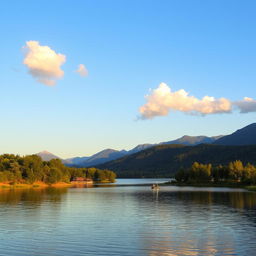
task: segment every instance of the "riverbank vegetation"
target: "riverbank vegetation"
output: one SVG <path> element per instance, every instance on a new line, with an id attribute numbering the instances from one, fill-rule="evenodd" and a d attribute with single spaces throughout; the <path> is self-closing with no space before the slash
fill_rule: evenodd
<path id="1" fill-rule="evenodd" d="M 212 166 L 212 164 L 202 164 L 197 162 L 193 163 L 191 167 L 185 169 L 181 169 L 176 173 L 175 178 L 177 183 L 184 184 L 214 184 L 224 185 L 226 184 L 238 186 L 249 186 L 256 185 L 256 166 L 249 163 L 245 165 L 239 160 L 231 162 L 227 165 L 222 165 Z"/>
<path id="2" fill-rule="evenodd" d="M 51 184 L 62 183 L 69 183 L 77 177 L 81 177 L 95 181 L 101 182 L 114 182 L 116 177 L 115 173 L 111 171 L 107 170 L 102 170 L 95 168 L 77 168 L 67 167 L 62 164 L 61 160 L 57 159 L 53 159 L 49 161 L 42 161 L 41 157 L 34 155 L 30 155 L 22 157 L 17 155 L 9 154 L 0 155 L 0 183 L 4 183 L 12 185 L 19 184 Z"/>

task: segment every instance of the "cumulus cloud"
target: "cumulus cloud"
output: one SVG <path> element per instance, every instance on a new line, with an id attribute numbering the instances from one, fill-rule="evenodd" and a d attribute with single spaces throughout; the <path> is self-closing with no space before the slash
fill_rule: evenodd
<path id="1" fill-rule="evenodd" d="M 235 107 L 236 106 L 240 111 L 240 113 L 245 113 L 256 112 L 256 100 L 253 99 L 248 97 L 243 97 L 245 98 L 241 101 L 237 101 L 233 103 Z"/>
<path id="2" fill-rule="evenodd" d="M 222 113 L 230 113 L 232 110 L 232 102 L 226 98 L 222 98 L 216 99 L 213 97 L 206 96 L 201 99 L 199 99 L 193 96 L 189 95 L 189 93 L 182 89 L 177 91 L 171 91 L 171 89 L 166 83 L 161 83 L 156 89 L 152 90 L 150 94 L 145 97 L 147 101 L 144 105 L 140 107 L 139 111 L 142 119 L 151 119 L 157 116 L 166 116 L 171 111 L 180 111 L 189 114 L 197 114 L 204 115 Z"/>
<path id="3" fill-rule="evenodd" d="M 80 76 L 84 77 L 88 75 L 88 71 L 85 66 L 86 65 L 80 64 L 79 63 L 78 69 L 76 71 Z"/>
<path id="4" fill-rule="evenodd" d="M 65 55 L 57 53 L 48 46 L 41 46 L 38 41 L 28 41 L 24 47 L 25 53 L 25 57 L 23 62 L 28 68 L 29 73 L 39 82 L 49 86 L 55 85 L 56 81 L 64 76 L 64 72 L 61 68 L 61 65 L 65 63 L 66 59 Z"/>

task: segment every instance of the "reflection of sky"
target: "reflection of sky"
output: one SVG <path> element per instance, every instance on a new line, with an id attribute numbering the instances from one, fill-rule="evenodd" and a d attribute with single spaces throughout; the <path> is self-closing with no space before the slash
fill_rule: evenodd
<path id="1" fill-rule="evenodd" d="M 0 255 L 51 255 L 199 255 L 252 255 L 256 248 L 254 242 L 256 237 L 255 216 L 256 194 L 236 191 L 230 192 L 218 190 L 216 192 L 196 191 L 170 187 L 161 187 L 159 192 L 153 192 L 147 187 L 120 187 L 98 188 L 77 188 L 66 190 L 59 194 L 52 192 L 43 192 L 29 199 L 27 194 L 19 195 L 19 199 L 12 204 L 7 201 L 6 194 L 4 201 L 1 192 L 0 197 L 1 206 L 0 211 L 0 229 Z M 35 208 L 35 197 L 37 200 Z"/>

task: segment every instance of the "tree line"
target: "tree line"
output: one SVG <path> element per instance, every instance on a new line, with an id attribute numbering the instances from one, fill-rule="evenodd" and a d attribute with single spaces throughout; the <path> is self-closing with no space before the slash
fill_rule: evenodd
<path id="1" fill-rule="evenodd" d="M 212 166 L 212 164 L 202 164 L 195 161 L 190 168 L 185 169 L 181 169 L 176 173 L 175 178 L 177 182 L 186 183 L 204 183 L 213 182 L 218 183 L 223 182 L 238 183 L 248 185 L 256 185 L 256 167 L 248 162 L 245 166 L 240 160 L 236 160 L 226 165 L 222 165 Z"/>
<path id="2" fill-rule="evenodd" d="M 49 184 L 53 184 L 59 182 L 68 182 L 72 181 L 75 177 L 81 177 L 91 179 L 97 181 L 105 181 L 114 182 L 116 177 L 115 173 L 109 170 L 102 170 L 95 168 L 77 168 L 67 167 L 62 163 L 60 159 L 53 159 L 49 161 L 43 161 L 40 156 L 34 155 L 30 155 L 22 157 L 18 155 L 10 154 L 4 154 L 0 156 L 0 182 L 19 183 L 27 183 L 32 184 L 35 182 L 43 182 Z"/>

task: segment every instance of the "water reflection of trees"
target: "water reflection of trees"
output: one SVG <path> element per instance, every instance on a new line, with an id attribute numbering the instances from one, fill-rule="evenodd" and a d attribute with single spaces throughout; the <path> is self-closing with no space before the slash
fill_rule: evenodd
<path id="1" fill-rule="evenodd" d="M 156 201 L 160 204 L 169 204 L 174 202 L 177 203 L 181 201 L 188 205 L 195 204 L 208 206 L 213 204 L 218 205 L 223 205 L 228 206 L 239 209 L 256 209 L 256 193 L 250 192 L 232 192 L 200 191 L 159 191 L 159 193 L 152 193 L 152 196 L 148 197 L 145 196 L 143 197 L 145 200 Z M 142 199 L 142 196 L 138 197 Z"/>
<path id="2" fill-rule="evenodd" d="M 9 190 L 9 189 L 0 190 L 0 205 L 2 204 L 15 205 L 21 203 L 27 203 L 33 205 L 39 205 L 44 201 L 46 200 L 52 202 L 58 202 L 62 200 L 62 196 L 67 192 L 67 188 L 40 188 L 36 189 L 13 189 Z"/>
<path id="3" fill-rule="evenodd" d="M 176 194 L 177 198 L 184 201 L 195 204 L 209 205 L 214 204 L 219 204 L 227 206 L 231 206 L 235 208 L 244 209 L 244 208 L 248 209 L 252 209 L 256 208 L 256 193 L 244 192 L 215 192 L 205 191 L 201 192 L 197 191 L 199 192 L 188 192 L 190 193 L 178 192 Z"/>

